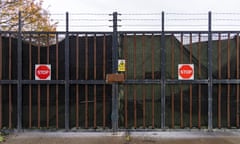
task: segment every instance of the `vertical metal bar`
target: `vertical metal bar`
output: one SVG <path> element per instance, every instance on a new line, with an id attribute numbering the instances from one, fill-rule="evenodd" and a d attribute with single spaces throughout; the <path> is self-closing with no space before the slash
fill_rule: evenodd
<path id="1" fill-rule="evenodd" d="M 181 84 L 180 91 L 180 127 L 183 128 L 184 126 L 183 113 L 183 91 L 182 86 Z"/>
<path id="2" fill-rule="evenodd" d="M 103 80 L 107 79 L 106 78 L 106 36 L 104 33 L 103 42 Z M 106 126 L 106 86 L 104 83 L 103 88 L 103 128 L 107 127 Z"/>
<path id="3" fill-rule="evenodd" d="M 201 33 L 199 33 L 198 40 L 198 62 L 199 60 L 198 65 L 198 77 L 200 80 L 202 76 L 201 71 Z M 201 95 L 201 84 L 199 84 L 198 87 L 198 127 L 200 130 L 201 126 L 201 101 L 202 103 L 201 98 L 202 100 Z"/>
<path id="4" fill-rule="evenodd" d="M 21 29 L 22 25 L 21 20 L 21 12 L 19 12 L 19 17 L 18 34 L 18 52 L 17 50 L 18 54 L 18 76 L 17 93 L 18 97 L 17 102 L 17 116 L 18 114 L 17 122 L 18 120 L 17 125 L 18 130 L 19 132 L 22 128 L 22 39 L 21 32 L 22 34 Z"/>
<path id="5" fill-rule="evenodd" d="M 85 128 L 88 128 L 88 85 L 85 85 Z"/>
<path id="6" fill-rule="evenodd" d="M 151 68 L 152 73 L 151 78 L 154 79 L 155 79 L 154 70 L 155 72 L 155 63 L 154 65 L 155 58 L 154 43 L 154 35 L 152 32 L 151 39 L 151 65 L 152 63 Z M 152 87 L 151 91 L 152 97 L 152 128 L 155 128 L 155 87 L 153 84 Z"/>
<path id="7" fill-rule="evenodd" d="M 106 86 L 104 83 L 103 88 L 103 128 L 106 128 Z M 105 75 L 104 78 L 105 80 Z"/>
<path id="8" fill-rule="evenodd" d="M 165 40 L 164 23 L 164 12 L 162 12 L 162 25 L 161 42 L 161 128 L 164 129 L 165 127 L 165 84 L 166 86 L 165 81 L 165 75 L 166 63 L 166 59 L 165 44 Z"/>
<path id="9" fill-rule="evenodd" d="M 2 37 L 0 33 L 0 80 L 2 80 L 2 69 L 3 65 L 2 58 L 3 54 L 2 56 L 2 48 L 3 50 L 2 45 Z M 2 118 L 3 120 L 2 113 L 2 104 L 3 106 L 2 101 L 2 85 L 0 85 L 0 129 L 2 129 Z"/>
<path id="10" fill-rule="evenodd" d="M 137 94 L 136 90 L 136 86 L 135 84 L 133 89 L 134 89 L 133 97 L 134 101 L 134 128 L 137 128 L 137 98 L 136 94 Z"/>
<path id="11" fill-rule="evenodd" d="M 174 108 L 175 110 L 174 101 L 174 87 L 175 86 L 171 85 L 171 127 L 174 128 L 175 126 L 175 121 Z"/>
<path id="12" fill-rule="evenodd" d="M 124 96 L 125 96 L 124 99 L 125 99 L 124 104 L 124 109 L 125 113 L 124 111 L 125 117 L 124 115 L 125 121 L 124 119 L 125 125 L 126 130 L 128 127 L 128 85 L 125 85 Z M 125 46 L 123 50 L 124 50 L 124 57 L 126 61 L 126 68 L 128 68 L 128 42 L 127 33 L 124 37 L 124 46 Z M 128 76 L 127 72 L 125 72 L 125 78 L 129 77 Z"/>
<path id="13" fill-rule="evenodd" d="M 38 83 L 37 90 L 38 88 L 37 96 L 38 100 L 37 98 L 38 105 L 37 109 L 38 109 L 37 115 L 39 116 L 37 116 L 38 118 L 37 122 L 38 120 L 38 125 L 37 123 L 39 129 L 41 127 L 40 124 L 41 119 L 40 121 L 41 117 L 41 104 L 40 100 L 41 102 L 40 94 L 41 96 L 40 86 Z"/>
<path id="14" fill-rule="evenodd" d="M 212 116 L 213 111 L 212 106 L 213 102 L 212 93 L 213 82 L 211 81 L 213 80 L 212 75 L 212 65 L 213 67 L 212 60 L 212 39 L 211 22 L 212 18 L 211 17 L 211 12 L 209 12 L 208 15 L 208 82 L 209 80 L 208 85 L 208 130 L 211 131 L 213 126 L 212 123 L 213 125 Z"/>
<path id="15" fill-rule="evenodd" d="M 9 129 L 13 128 L 12 127 L 12 86 L 13 85 L 9 84 Z M 12 39 L 10 35 L 9 38 L 9 56 L 8 54 L 9 60 L 9 64 L 8 68 L 9 72 L 9 80 L 13 79 L 12 78 L 12 52 L 11 54 L 12 48 Z"/>
<path id="16" fill-rule="evenodd" d="M 49 128 L 49 121 L 50 107 L 50 88 L 48 83 L 47 86 L 47 106 L 46 119 L 47 123 L 46 121 L 46 127 Z M 50 37 L 49 39 L 49 34 L 47 34 L 47 64 L 50 64 L 50 58 L 49 49 L 50 47 L 49 44 L 50 46 L 49 41 Z"/>
<path id="17" fill-rule="evenodd" d="M 137 95 L 136 90 L 136 86 L 135 84 L 133 89 L 134 91 L 133 95 L 134 103 L 134 128 L 138 127 L 137 126 L 137 98 L 136 93 Z M 134 75 L 133 73 L 134 77 L 134 81 L 136 78 L 136 46 L 137 48 L 136 42 L 137 44 L 136 39 L 136 32 L 134 35 L 134 49 L 133 47 L 134 51 L 133 49 L 134 57 L 133 55 L 134 59 L 133 57 L 134 65 L 133 63 L 134 67 L 133 65 L 134 69 Z"/>
<path id="18" fill-rule="evenodd" d="M 59 78 L 58 73 L 59 75 L 59 56 L 58 58 L 59 54 L 59 50 L 58 39 L 58 34 L 56 34 L 56 80 L 60 79 Z M 58 101 L 59 90 L 59 86 L 57 83 L 56 88 L 56 103 L 55 101 L 56 105 L 56 109 L 55 107 L 56 111 L 55 114 L 56 112 L 56 128 L 58 129 L 59 126 L 58 121 L 58 116 L 59 114 L 58 113 L 59 109 L 58 111 L 58 106 L 59 102 Z"/>
<path id="19" fill-rule="evenodd" d="M 11 130 L 12 126 L 12 86 L 10 83 L 9 88 L 9 127 Z M 12 46 L 11 42 L 12 44 L 11 37 L 10 35 L 9 40 L 9 80 L 13 79 L 12 78 L 11 73 L 12 75 L 12 66 L 11 68 L 12 62 L 12 58 L 11 60 L 12 56 L 11 52 L 12 50 Z"/>
<path id="20" fill-rule="evenodd" d="M 227 84 L 227 125 L 229 129 L 231 125 L 230 122 L 230 118 L 231 114 L 230 109 L 230 84 Z M 230 33 L 228 33 L 228 37 L 227 48 L 227 79 L 230 79 L 231 78 L 230 63 Z"/>
<path id="21" fill-rule="evenodd" d="M 76 42 L 76 80 L 79 80 L 79 36 L 77 33 Z M 80 85 L 76 84 L 76 126 L 78 129 L 79 125 L 79 86 Z"/>
<path id="22" fill-rule="evenodd" d="M 155 86 L 153 85 L 151 90 L 152 92 L 152 103 L 151 101 L 152 105 L 152 109 L 151 107 L 152 111 L 152 118 L 151 116 L 152 120 L 152 127 L 154 130 L 155 126 Z"/>
<path id="23" fill-rule="evenodd" d="M 143 101 L 142 99 L 143 105 L 143 128 L 146 128 L 146 87 L 142 86 L 143 88 Z"/>
<path id="24" fill-rule="evenodd" d="M 175 62 L 175 42 L 174 44 L 175 39 L 174 34 L 171 34 L 171 79 L 174 79 L 175 73 L 174 74 Z"/>
<path id="25" fill-rule="evenodd" d="M 237 33 L 236 40 L 236 68 L 237 66 L 236 74 L 236 79 L 239 79 L 239 68 L 238 70 L 239 66 L 239 33 Z M 236 92 L 236 127 L 239 128 L 239 84 L 237 84 L 236 87 L 237 87 Z"/>
<path id="26" fill-rule="evenodd" d="M 189 41 L 190 45 L 189 50 L 190 54 L 189 55 L 189 62 L 192 63 L 192 32 L 190 32 L 189 37 Z"/>
<path id="27" fill-rule="evenodd" d="M 231 117 L 230 104 L 230 88 L 231 90 L 230 85 L 229 83 L 227 86 L 227 127 L 230 128 L 231 126 L 231 122 L 230 115 Z"/>
<path id="28" fill-rule="evenodd" d="M 183 33 L 181 33 L 180 36 L 180 62 L 183 63 Z"/>
<path id="29" fill-rule="evenodd" d="M 69 111 L 70 113 L 69 108 L 69 31 L 68 33 L 69 25 L 69 15 L 67 11 L 66 13 L 66 29 L 65 46 L 65 128 L 68 132 L 69 128 Z"/>
<path id="30" fill-rule="evenodd" d="M 193 100 L 192 95 L 192 85 L 191 83 L 189 87 L 190 91 L 190 95 L 189 93 L 190 97 L 189 98 L 190 103 L 189 107 L 190 105 L 189 110 L 190 110 L 189 113 L 190 117 L 189 115 L 190 118 L 189 119 L 190 123 L 189 121 L 189 127 L 192 128 L 192 113 L 193 109 L 192 100 Z M 190 55 L 189 58 L 190 59 L 190 63 L 192 63 L 192 33 L 190 33 L 190 49 L 189 47 L 190 51 Z"/>
<path id="31" fill-rule="evenodd" d="M 96 94 L 97 96 L 96 91 L 96 85 L 94 85 L 94 93 L 93 91 L 94 95 L 94 128 L 98 127 L 97 126 L 97 98 Z M 97 48 L 96 33 L 94 36 L 94 80 L 96 80 L 96 74 L 97 76 L 96 72 L 97 74 L 96 59 L 96 52 L 97 54 L 96 48 Z"/>
<path id="32" fill-rule="evenodd" d="M 180 87 L 180 127 L 183 128 L 184 127 L 183 112 L 183 88 L 181 84 Z M 181 32 L 181 38 L 180 53 L 180 62 L 183 63 L 183 35 Z"/>
<path id="33" fill-rule="evenodd" d="M 125 105 L 124 109 L 125 113 L 125 121 L 124 119 L 125 125 L 126 130 L 128 127 L 128 86 L 125 86 L 125 95 L 124 99 L 125 99 L 124 103 Z"/>
<path id="34" fill-rule="evenodd" d="M 201 84 L 199 84 L 198 87 L 198 128 L 201 129 L 201 107 L 202 109 L 201 102 Z"/>
<path id="35" fill-rule="evenodd" d="M 175 62 L 175 46 L 174 42 L 175 38 L 173 34 L 172 33 L 171 40 L 171 79 L 174 79 L 174 75 L 175 74 L 174 72 L 175 64 L 174 60 Z M 175 110 L 174 97 L 174 87 L 175 86 L 171 85 L 171 127 L 174 128 L 175 126 L 175 116 L 174 112 L 175 114 L 174 108 Z"/>
<path id="36" fill-rule="evenodd" d="M 221 54 L 222 56 L 221 51 L 221 33 L 219 33 L 218 36 L 218 79 L 221 79 L 221 58 L 222 60 Z M 218 84 L 218 128 L 221 128 L 221 84 Z"/>
<path id="37" fill-rule="evenodd" d="M 29 57 L 28 55 L 29 59 L 29 80 L 32 80 L 32 35 L 29 35 Z M 32 128 L 32 86 L 30 83 L 29 88 L 29 93 L 28 91 L 29 95 L 29 128 Z"/>
<path id="38" fill-rule="evenodd" d="M 143 97 L 142 103 L 143 101 L 143 128 L 146 128 L 146 89 L 145 85 L 142 85 L 142 91 L 143 89 L 142 93 Z M 142 69 L 143 79 L 145 79 L 145 46 L 146 48 L 145 41 L 145 36 L 143 33 L 142 40 Z"/>
<path id="39" fill-rule="evenodd" d="M 229 76 L 231 76 L 230 65 L 230 40 L 231 42 L 230 37 L 230 33 L 228 33 L 227 46 L 227 79 L 228 79 L 232 78 Z"/>
<path id="40" fill-rule="evenodd" d="M 112 42 L 112 71 L 113 73 L 117 73 L 118 57 L 118 35 L 117 26 L 118 28 L 117 21 L 118 21 L 117 17 L 118 13 L 116 12 L 115 12 L 113 14 L 113 25 Z M 118 128 L 118 86 L 117 84 L 113 84 L 112 87 L 112 126 L 114 133 Z"/>
<path id="41" fill-rule="evenodd" d="M 86 33 L 85 38 L 85 80 L 88 80 L 88 36 Z M 85 128 L 88 128 L 88 85 L 85 85 Z"/>
<path id="42" fill-rule="evenodd" d="M 42 127 L 41 126 L 40 124 L 41 120 L 41 87 L 39 83 L 37 86 L 37 100 L 38 98 L 37 103 L 38 107 L 37 105 L 38 109 L 37 107 L 38 111 L 37 113 L 38 117 L 38 121 L 37 119 L 38 123 L 38 128 Z M 37 50 L 38 48 L 38 52 L 37 59 L 39 65 L 41 63 L 40 58 L 41 55 L 40 54 L 41 50 L 40 52 L 40 33 L 38 36 L 38 44 L 37 48 L 38 46 Z"/>

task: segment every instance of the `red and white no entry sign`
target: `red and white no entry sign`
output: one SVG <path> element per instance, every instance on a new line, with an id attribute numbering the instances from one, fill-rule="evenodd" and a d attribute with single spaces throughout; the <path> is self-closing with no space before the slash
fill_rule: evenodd
<path id="1" fill-rule="evenodd" d="M 35 80 L 51 80 L 51 65 L 47 64 L 36 64 L 35 67 Z"/>
<path id="2" fill-rule="evenodd" d="M 193 80 L 194 78 L 194 65 L 192 64 L 179 64 L 178 67 L 178 79 L 181 80 Z"/>

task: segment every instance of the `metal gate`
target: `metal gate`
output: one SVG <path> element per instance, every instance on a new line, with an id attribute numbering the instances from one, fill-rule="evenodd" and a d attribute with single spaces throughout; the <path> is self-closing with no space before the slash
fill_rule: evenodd
<path id="1" fill-rule="evenodd" d="M 117 30 L 117 13 L 113 13 L 113 32 L 69 32 L 67 27 L 66 32 L 20 32 L 1 32 L 0 39 L 0 129 L 46 129 L 53 130 L 57 129 L 74 130 L 101 130 L 142 129 L 146 130 L 157 129 L 172 129 L 195 128 L 199 129 L 228 128 L 239 128 L 239 32 L 223 32 L 211 31 L 211 23 L 208 31 L 164 31 L 164 12 L 163 14 L 162 31 L 125 32 Z M 178 64 L 194 64 L 194 80 L 178 80 Z M 51 64 L 51 80 L 35 80 L 36 73 L 35 68 L 36 64 Z M 120 82 L 110 82 L 106 81 L 109 74 L 115 75 L 119 74 L 124 75 L 124 80 Z M 124 59 L 126 63 L 126 72 L 118 72 L 118 59 Z M 211 13 L 209 13 L 209 21 L 211 21 Z"/>
<path id="2" fill-rule="evenodd" d="M 138 32 L 128 33 L 122 33 L 122 56 L 127 62 L 125 77 L 126 79 L 121 89 L 124 93 L 120 93 L 120 112 L 119 112 L 122 128 L 149 129 L 156 128 L 160 128 L 164 129 L 168 128 L 172 129 L 195 128 L 199 129 L 226 128 L 239 128 L 239 47 L 239 33 L 233 32 L 162 32 L 156 33 Z M 194 80 L 178 80 L 179 75 L 178 64 L 194 64 Z"/>
<path id="3" fill-rule="evenodd" d="M 111 36 L 107 33 L 74 33 L 67 37 L 64 33 L 26 33 L 22 34 L 25 38 L 29 37 L 29 42 L 23 42 L 19 39 L 13 38 L 14 33 L 7 33 L 1 35 L 0 39 L 1 43 L 1 81 L 2 82 L 1 89 L 1 128 L 7 127 L 11 129 L 17 126 L 20 128 L 48 128 L 60 128 L 60 129 L 72 127 L 80 128 L 96 128 L 100 126 L 104 128 L 108 127 L 111 128 L 111 118 L 108 116 L 111 115 L 111 85 L 105 84 L 105 77 L 107 73 L 111 73 L 111 69 L 112 63 L 111 59 L 112 55 L 111 48 L 112 43 Z M 36 64 L 51 64 L 51 80 L 35 80 L 36 73 L 35 68 Z M 43 47 L 38 40 L 42 37 L 50 37 L 50 35 L 56 38 L 55 41 L 59 43 L 50 46 L 49 42 Z M 22 74 L 20 79 L 18 73 L 20 70 Z M 34 41 L 31 37 L 35 37 Z"/>

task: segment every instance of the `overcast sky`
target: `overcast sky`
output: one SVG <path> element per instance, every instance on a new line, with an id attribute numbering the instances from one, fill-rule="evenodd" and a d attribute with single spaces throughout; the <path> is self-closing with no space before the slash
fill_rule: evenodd
<path id="1" fill-rule="evenodd" d="M 45 8 L 49 6 L 49 10 L 52 12 L 66 12 L 66 11 L 75 13 L 90 12 L 103 12 L 110 13 L 114 11 L 123 12 L 125 13 L 130 12 L 159 12 L 163 11 L 170 12 L 204 12 L 208 11 L 219 12 L 240 12 L 240 6 L 239 8 L 240 0 L 67 0 L 63 1 L 55 0 L 44 0 L 44 6 Z"/>
<path id="2" fill-rule="evenodd" d="M 54 18 L 54 14 L 69 12 L 69 14 L 74 13 L 104 13 L 109 14 L 115 11 L 126 14 L 131 13 L 160 13 L 163 11 L 166 13 L 206 13 L 206 16 L 203 17 L 199 16 L 199 19 L 207 19 L 207 15 L 208 11 L 215 13 L 238 13 L 239 18 L 236 18 L 236 15 L 227 16 L 225 15 L 218 15 L 219 18 L 230 18 L 230 19 L 234 18 L 239 19 L 239 24 L 240 22 L 240 0 L 68 0 L 64 1 L 54 0 L 44 0 L 44 8 L 49 10 L 51 14 L 53 14 L 54 19 L 60 19 L 55 17 Z M 207 24 L 207 21 L 195 21 L 195 23 L 199 25 L 201 30 L 201 24 Z M 172 23 L 176 24 L 180 21 L 170 21 L 169 25 L 173 24 Z M 234 27 L 233 29 L 237 29 L 240 28 L 240 24 L 238 27 Z M 140 18 L 149 18 L 149 16 L 144 17 L 137 17 Z M 153 16 L 150 18 L 154 19 L 157 18 Z M 167 17 L 176 17 L 171 15 Z M 182 19 L 186 17 L 183 14 Z M 190 21 L 186 23 L 193 23 Z M 235 21 L 233 24 L 237 23 Z M 204 30 L 207 26 L 203 28 Z M 153 22 L 156 23 L 160 22 Z"/>

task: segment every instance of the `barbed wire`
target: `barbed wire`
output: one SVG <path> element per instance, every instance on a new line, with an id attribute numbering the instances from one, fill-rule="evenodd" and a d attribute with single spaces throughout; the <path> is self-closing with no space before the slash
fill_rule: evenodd
<path id="1" fill-rule="evenodd" d="M 110 25 L 71 25 L 69 26 L 78 27 L 108 27 Z"/>
<path id="2" fill-rule="evenodd" d="M 171 19 L 167 19 L 167 21 L 205 21 L 209 19 L 204 18 L 173 18 Z"/>
<path id="3" fill-rule="evenodd" d="M 199 15 L 205 16 L 209 14 L 207 13 L 183 13 L 169 12 L 164 13 L 167 15 L 183 15 L 194 16 L 198 15 L 201 16 Z"/>
<path id="4" fill-rule="evenodd" d="M 64 13 L 52 13 L 48 15 L 56 15 L 54 16 L 59 15 L 63 16 L 67 14 Z"/>
<path id="5" fill-rule="evenodd" d="M 124 18 L 126 19 L 121 19 L 121 21 L 161 21 L 161 19 L 142 19 L 130 18 L 132 19 L 128 18 L 130 19 Z"/>
<path id="6" fill-rule="evenodd" d="M 156 30 L 161 30 L 162 22 L 162 14 L 164 14 L 164 29 L 167 30 L 208 30 L 208 20 L 209 22 L 208 12 L 204 13 L 180 13 L 168 12 L 164 13 L 160 12 L 161 13 L 118 13 L 118 20 L 119 30 L 129 30 L 133 29 L 142 30 L 149 30 L 147 29 Z M 106 13 L 69 13 L 69 26 L 70 30 L 97 30 L 95 29 L 103 30 L 107 30 L 111 31 L 112 21 L 112 14 Z M 240 24 L 236 23 L 236 22 L 240 21 L 240 13 L 216 13 L 214 12 L 211 19 L 212 23 L 212 30 L 240 30 Z M 58 22 L 57 28 L 65 30 L 66 22 L 66 18 L 64 13 L 51 13 L 50 16 L 52 20 Z"/>
<path id="7" fill-rule="evenodd" d="M 212 20 L 217 21 L 240 21 L 240 19 L 236 18 L 237 19 L 224 18 L 217 18 Z"/>
<path id="8" fill-rule="evenodd" d="M 216 12 L 211 13 L 214 15 L 240 15 L 240 13 L 232 12 L 220 12 L 222 13 Z"/>
<path id="9" fill-rule="evenodd" d="M 135 24 L 131 25 L 130 24 L 128 25 L 124 25 L 124 26 L 131 27 L 161 27 L 161 25 L 149 25 L 145 24 L 144 26 L 144 24 L 140 25 L 141 24 L 137 24 L 133 25 Z M 123 25 L 119 25 L 122 27 Z"/>
<path id="10" fill-rule="evenodd" d="M 68 13 L 71 15 L 86 15 L 90 16 L 88 15 L 95 16 L 101 16 L 105 15 L 106 16 L 111 15 L 107 13 Z"/>
<path id="11" fill-rule="evenodd" d="M 119 15 L 123 15 L 134 16 L 144 16 L 157 15 L 162 15 L 162 13 L 122 13 Z"/>
<path id="12" fill-rule="evenodd" d="M 70 19 L 70 21 L 108 21 L 110 19 Z"/>

